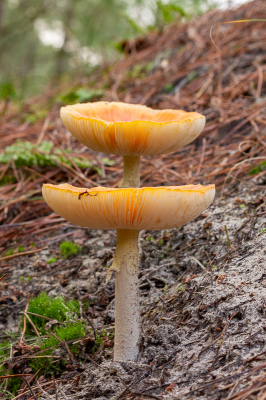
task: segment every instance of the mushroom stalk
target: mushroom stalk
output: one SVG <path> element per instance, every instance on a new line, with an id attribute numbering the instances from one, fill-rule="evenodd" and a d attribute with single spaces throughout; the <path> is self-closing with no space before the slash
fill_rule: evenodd
<path id="1" fill-rule="evenodd" d="M 126 229 L 117 229 L 117 247 L 112 267 L 116 270 L 115 297 L 115 333 L 114 356 L 114 361 L 137 361 L 139 349 L 140 329 L 140 311 L 139 300 L 138 277 L 139 254 L 138 241 L 139 231 Z"/>
<path id="2" fill-rule="evenodd" d="M 124 159 L 124 163 L 123 178 L 119 185 L 119 187 L 123 188 L 130 187 L 140 187 L 140 156 L 124 156 L 123 159 Z"/>

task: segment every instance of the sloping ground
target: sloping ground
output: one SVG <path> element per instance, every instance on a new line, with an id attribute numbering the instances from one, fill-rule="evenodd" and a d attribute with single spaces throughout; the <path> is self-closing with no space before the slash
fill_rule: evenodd
<path id="1" fill-rule="evenodd" d="M 51 265 L 46 263 L 49 258 L 58 255 L 57 239 L 48 241 L 50 247 L 29 258 L 23 257 L 9 268 L 9 278 L 2 288 L 0 311 L 2 330 L 12 329 L 15 337 L 21 338 L 19 311 L 24 311 L 28 293 L 36 294 L 44 290 L 51 296 L 61 295 L 66 298 L 73 298 L 89 301 L 90 307 L 86 307 L 81 319 L 87 318 L 99 336 L 105 330 L 103 342 L 95 353 L 90 352 L 95 342 L 92 332 L 83 339 L 79 338 L 79 352 L 72 360 L 63 344 L 53 351 L 54 362 L 66 361 L 66 371 L 53 382 L 49 376 L 39 376 L 38 383 L 31 381 L 32 392 L 39 393 L 41 398 L 62 399 L 99 399 L 103 400 L 124 398 L 191 399 L 254 399 L 264 395 L 266 364 L 265 360 L 266 326 L 265 312 L 266 304 L 265 244 L 266 210 L 264 193 L 242 186 L 238 191 L 238 197 L 229 196 L 225 199 L 217 198 L 212 206 L 198 219 L 179 229 L 152 232 L 142 231 L 141 240 L 140 287 L 143 330 L 139 363 L 113 363 L 113 341 L 107 338 L 114 330 L 114 276 L 106 286 L 106 265 L 110 265 L 115 249 L 115 232 L 104 232 L 67 229 L 68 235 L 83 246 L 83 254 L 68 260 L 59 258 Z M 24 345 L 20 342 L 14 345 L 13 356 L 6 358 L 6 364 L 12 372 L 29 374 L 29 380 L 34 376 L 29 363 L 33 357 L 42 357 L 43 353 L 38 346 L 31 346 L 27 338 Z M 24 398 L 32 398 L 32 394 L 23 383 Z"/>
<path id="2" fill-rule="evenodd" d="M 265 110 L 266 32 L 265 23 L 248 23 L 217 26 L 213 31 L 214 42 L 223 52 L 219 52 L 209 38 L 210 27 L 218 22 L 236 19 L 266 18 L 265 2 L 255 1 L 234 11 L 213 11 L 183 26 L 173 26 L 142 40 L 143 50 L 138 51 L 139 42 L 127 44 L 131 53 L 117 65 L 98 72 L 86 82 L 87 87 L 105 90 L 102 99 L 146 104 L 155 108 L 180 108 L 205 113 L 207 120 L 206 128 L 198 140 L 175 154 L 142 158 L 142 185 L 156 185 L 198 183 L 216 183 L 219 193 L 213 205 L 204 215 L 185 227 L 164 232 L 142 232 L 142 250 L 140 280 L 141 302 L 143 314 L 143 334 L 139 364 L 112 364 L 112 342 L 104 343 L 93 356 L 86 342 L 80 342 L 80 354 L 76 361 L 71 360 L 64 347 L 56 349 L 56 356 L 67 360 L 67 371 L 54 382 L 48 377 L 40 377 L 39 381 L 46 393 L 32 382 L 32 390 L 46 398 L 59 399 L 129 399 L 150 398 L 248 399 L 265 398 L 265 271 L 265 163 L 266 123 Z M 13 144 L 16 139 L 29 140 L 34 144 L 51 139 L 55 145 L 51 153 L 68 148 L 67 160 L 78 155 L 91 162 L 91 167 L 84 169 L 65 161 L 55 166 L 16 166 L 14 161 L 0 165 L 0 177 L 9 176 L 10 180 L 0 187 L 0 246 L 3 256 L 0 260 L 0 274 L 7 273 L 0 297 L 0 331 L 19 330 L 20 312 L 25 309 L 29 293 L 36 295 L 43 289 L 50 294 L 89 300 L 90 306 L 85 314 L 99 333 L 104 328 L 112 333 L 114 318 L 114 278 L 105 285 L 106 265 L 110 265 L 115 247 L 115 232 L 96 232 L 77 229 L 53 213 L 39 197 L 42 183 L 67 181 L 76 185 L 90 187 L 97 184 L 116 186 L 122 175 L 121 158 L 96 154 L 82 147 L 64 129 L 58 117 L 59 102 L 54 102 L 55 91 L 42 98 L 31 100 L 19 114 L 13 105 L 3 104 L 4 117 L 1 122 L 1 146 Z M 38 350 L 16 349 L 17 353 L 7 361 L 10 368 L 34 377 L 28 365 L 29 356 L 39 356 Z M 58 243 L 66 238 L 83 246 L 83 255 L 65 261 L 59 257 Z M 50 103 L 54 103 L 44 119 L 30 124 L 26 117 Z M 18 245 L 24 246 L 25 255 L 15 253 L 5 258 L 4 253 L 12 247 L 16 249 Z M 47 260 L 55 255 L 59 258 L 53 265 L 47 264 Z M 34 395 L 25 387 L 24 400 Z"/>

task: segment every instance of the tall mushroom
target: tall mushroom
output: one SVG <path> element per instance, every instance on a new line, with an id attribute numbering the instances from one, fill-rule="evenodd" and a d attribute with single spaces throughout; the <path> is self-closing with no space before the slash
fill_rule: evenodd
<path id="1" fill-rule="evenodd" d="M 140 318 L 138 284 L 138 265 L 139 261 L 138 234 L 140 230 L 145 229 L 152 230 L 167 229 L 182 225 L 192 220 L 202 213 L 213 201 L 215 190 L 214 185 L 205 186 L 197 185 L 158 187 L 128 188 L 109 188 L 97 187 L 90 189 L 74 187 L 68 184 L 57 185 L 45 184 L 43 188 L 43 196 L 50 207 L 61 216 L 71 222 L 80 226 L 95 229 L 117 229 L 117 246 L 112 269 L 116 271 L 115 308 L 115 336 L 114 361 L 136 361 L 139 349 L 140 329 Z"/>
<path id="2" fill-rule="evenodd" d="M 154 110 L 145 106 L 115 102 L 105 102 L 101 101 L 96 103 L 78 104 L 70 106 L 62 107 L 60 111 L 61 118 L 64 124 L 74 137 L 90 149 L 110 154 L 122 155 L 124 158 L 124 166 L 123 179 L 119 187 L 140 187 L 140 155 L 157 155 L 173 152 L 193 141 L 199 135 L 203 129 L 205 124 L 205 117 L 199 113 L 193 112 L 186 112 L 179 110 Z"/>

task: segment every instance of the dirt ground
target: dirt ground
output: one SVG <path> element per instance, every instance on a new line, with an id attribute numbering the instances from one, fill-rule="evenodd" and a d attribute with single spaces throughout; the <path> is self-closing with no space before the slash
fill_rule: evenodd
<path id="1" fill-rule="evenodd" d="M 89 356 L 82 365 L 74 365 L 60 377 L 56 395 L 53 388 L 39 398 L 66 399 L 89 399 L 152 398 L 169 399 L 186 398 L 209 399 L 258 398 L 263 391 L 265 382 L 266 328 L 265 312 L 266 308 L 265 237 L 266 220 L 265 191 L 253 178 L 248 188 L 246 184 L 237 188 L 233 196 L 225 192 L 223 198 L 217 197 L 211 207 L 196 220 L 180 228 L 164 231 L 141 231 L 140 242 L 141 247 L 140 284 L 143 335 L 138 363 L 112 363 L 112 350 L 102 348 L 93 356 Z M 107 285 L 105 279 L 107 270 L 106 266 L 111 264 L 116 242 L 114 231 L 90 231 L 68 228 L 66 232 L 86 249 L 86 254 L 44 268 L 45 261 L 57 253 L 56 242 L 38 254 L 13 261 L 14 268 L 11 276 L 1 294 L 2 298 L 9 297 L 9 304 L 0 308 L 0 330 L 19 331 L 20 311 L 24 310 L 27 294 L 45 290 L 51 296 L 61 295 L 65 297 L 88 298 L 91 304 L 89 312 L 95 329 L 101 329 L 105 324 L 112 332 L 114 319 L 114 276 Z M 23 281 L 20 276 L 31 277 L 30 281 Z"/>

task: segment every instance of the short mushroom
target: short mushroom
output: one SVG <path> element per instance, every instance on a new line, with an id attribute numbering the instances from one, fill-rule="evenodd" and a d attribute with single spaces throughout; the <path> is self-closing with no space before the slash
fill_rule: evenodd
<path id="1" fill-rule="evenodd" d="M 97 187 L 90 189 L 74 187 L 68 184 L 54 185 L 46 183 L 43 187 L 43 195 L 48 205 L 58 214 L 69 221 L 80 226 L 95 229 L 117 229 L 117 245 L 113 264 L 109 271 L 116 271 L 115 306 L 115 336 L 114 361 L 136 361 L 138 356 L 140 335 L 140 318 L 138 280 L 139 251 L 138 244 L 139 231 L 145 229 L 151 230 L 168 229 L 183 225 L 197 217 L 212 203 L 215 193 L 214 185 L 203 186 L 195 185 L 160 187 L 126 188 L 109 188 Z"/>
<path id="2" fill-rule="evenodd" d="M 156 155 L 170 153 L 175 151 L 193 141 L 203 130 L 205 123 L 205 117 L 197 112 L 189 112 L 168 109 L 162 110 L 154 110 L 145 106 L 141 105 L 128 104 L 120 102 L 105 102 L 101 101 L 96 103 L 78 104 L 70 106 L 62 107 L 60 111 L 61 118 L 64 124 L 74 137 L 90 149 L 110 154 L 122 155 L 124 158 L 124 168 L 123 179 L 119 187 L 140 187 L 140 155 Z"/>

